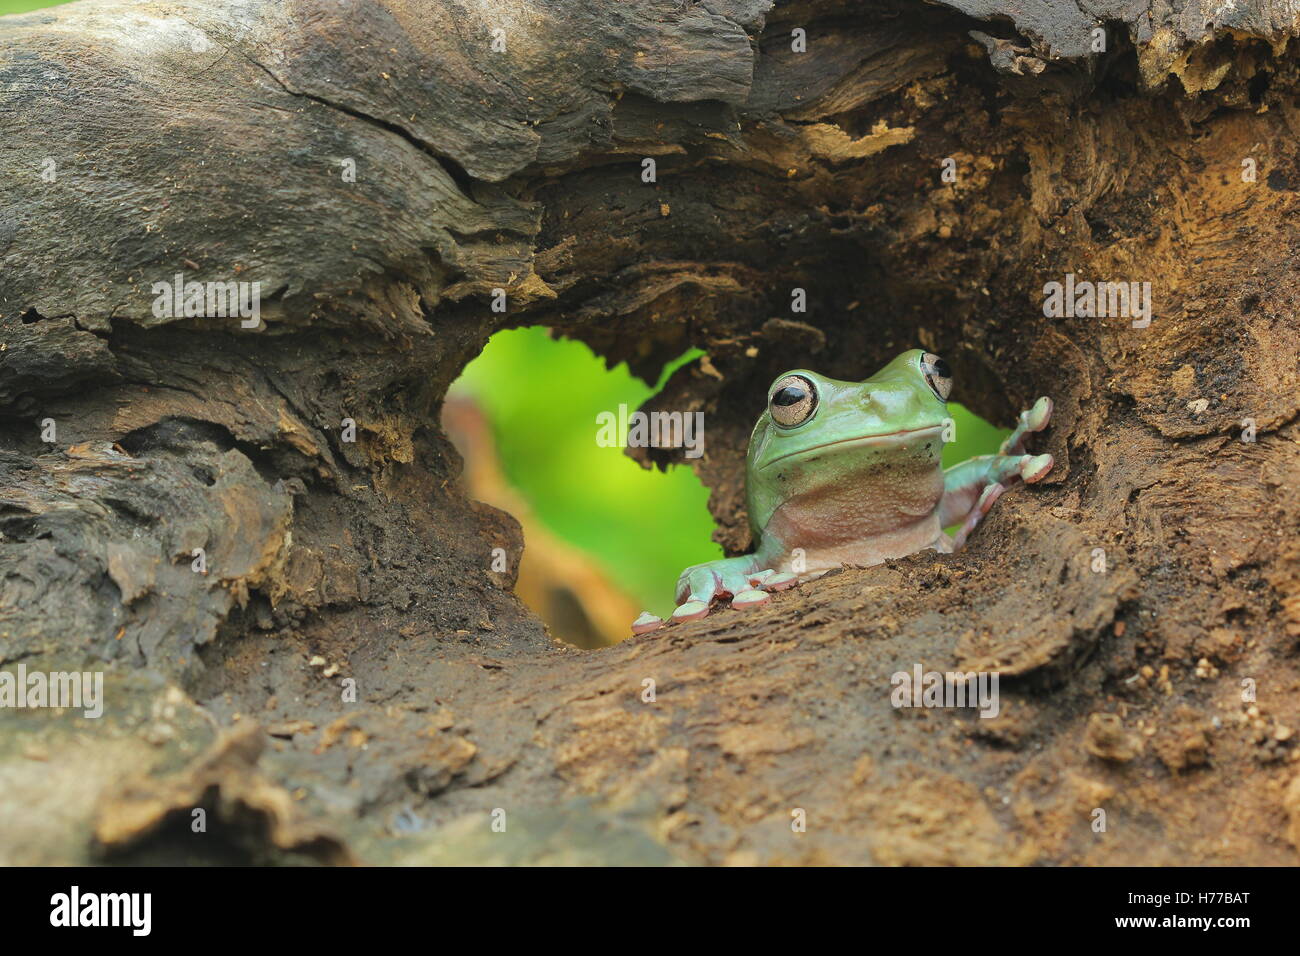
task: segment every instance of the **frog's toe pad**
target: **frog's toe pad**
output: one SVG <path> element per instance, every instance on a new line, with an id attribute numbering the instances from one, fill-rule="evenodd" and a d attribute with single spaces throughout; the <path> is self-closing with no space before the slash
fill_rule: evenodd
<path id="1" fill-rule="evenodd" d="M 770 596 L 765 591 L 752 589 L 738 593 L 732 598 L 731 607 L 743 610 L 763 605 L 770 600 Z"/>
<path id="2" fill-rule="evenodd" d="M 1020 474 L 1025 483 L 1033 483 L 1039 481 L 1049 473 L 1054 464 L 1053 456 L 1045 454 L 1036 456 L 1025 456 L 1020 465 Z"/>
<path id="3" fill-rule="evenodd" d="M 1025 415 L 1025 425 L 1028 430 L 1034 432 L 1041 431 L 1047 427 L 1053 411 L 1053 403 L 1049 397 L 1040 397 Z"/>
<path id="4" fill-rule="evenodd" d="M 781 591 L 793 587 L 799 583 L 798 575 L 788 572 L 772 574 L 763 581 L 762 586 L 766 591 Z"/>
<path id="5" fill-rule="evenodd" d="M 632 623 L 631 627 L 633 635 L 638 635 L 651 632 L 665 626 L 662 619 L 648 612 L 642 612 L 638 618 Z"/>
<path id="6" fill-rule="evenodd" d="M 675 609 L 671 617 L 673 623 L 679 623 L 701 619 L 709 613 L 709 603 L 702 601 L 687 601 Z"/>

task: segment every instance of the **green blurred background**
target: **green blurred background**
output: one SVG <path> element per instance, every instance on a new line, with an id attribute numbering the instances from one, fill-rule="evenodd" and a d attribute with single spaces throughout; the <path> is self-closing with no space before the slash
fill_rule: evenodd
<path id="1" fill-rule="evenodd" d="M 707 510 L 708 492 L 688 467 L 671 467 L 667 473 L 642 469 L 619 449 L 596 445 L 596 415 L 625 404 L 634 411 L 655 392 L 621 365 L 611 371 L 582 343 L 552 338 L 546 329 L 536 327 L 499 332 L 456 382 L 448 399 L 468 401 L 485 415 L 493 468 L 531 514 L 524 522 L 539 542 L 542 528 L 583 556 L 597 574 L 576 577 L 569 600 L 617 611 L 618 619 L 634 606 L 665 615 L 672 610 L 673 585 L 683 567 L 722 556 L 712 539 L 713 521 Z M 958 441 L 944 448 L 945 465 L 995 449 L 1006 434 L 952 403 Z M 571 638 L 573 616 L 563 618 L 553 607 L 536 607 L 559 638 Z M 550 565 L 554 577 L 572 566 L 558 559 L 565 556 L 541 541 L 542 558 L 536 564 Z M 42 0 L 0 0 L 0 15 L 58 4 Z M 660 383 L 680 364 L 700 354 L 692 351 L 665 370 Z M 754 417 L 760 415 L 762 396 L 755 396 Z"/>
<path id="2" fill-rule="evenodd" d="M 0 0 L 0 15 L 26 11 L 43 7 L 55 6 L 71 0 Z"/>
<path id="3" fill-rule="evenodd" d="M 711 541 L 713 522 L 707 508 L 708 492 L 689 467 L 671 467 L 665 472 L 644 469 L 618 448 L 597 445 L 597 415 L 625 404 L 633 412 L 656 391 L 631 374 L 624 363 L 611 370 L 584 343 L 552 338 L 546 328 L 534 327 L 498 332 L 452 387 L 451 396 L 469 396 L 486 411 L 504 477 L 528 501 L 540 521 L 561 538 L 594 557 L 617 586 L 645 608 L 661 614 L 672 609 L 672 592 L 678 573 L 687 565 L 723 556 L 720 547 Z M 692 351 L 670 365 L 660 377 L 660 385 L 677 366 L 701 353 Z"/>

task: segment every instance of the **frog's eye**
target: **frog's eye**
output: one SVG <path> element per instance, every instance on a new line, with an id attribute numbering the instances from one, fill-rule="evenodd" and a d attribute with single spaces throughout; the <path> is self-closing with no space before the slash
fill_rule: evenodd
<path id="1" fill-rule="evenodd" d="M 769 410 L 772 418 L 778 425 L 788 428 L 795 427 L 805 422 L 812 416 L 818 401 L 816 387 L 809 379 L 798 375 L 789 375 L 780 379 L 774 384 L 769 402 Z"/>
<path id="2" fill-rule="evenodd" d="M 940 400 L 946 402 L 951 392 L 952 384 L 952 376 L 950 368 L 944 359 L 934 354 L 926 352 L 921 357 L 920 366 L 927 383 Z"/>

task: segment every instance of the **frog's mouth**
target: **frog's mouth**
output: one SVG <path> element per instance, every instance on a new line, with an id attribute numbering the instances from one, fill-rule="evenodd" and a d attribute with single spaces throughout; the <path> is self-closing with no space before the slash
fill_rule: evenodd
<path id="1" fill-rule="evenodd" d="M 900 430 L 896 432 L 872 434 L 842 439 L 809 446 L 788 452 L 768 461 L 763 467 L 768 468 L 786 459 L 829 448 L 841 449 L 845 447 L 897 446 L 914 443 L 915 440 L 932 435 L 936 437 L 940 436 L 945 426 L 939 424 L 915 429 Z"/>

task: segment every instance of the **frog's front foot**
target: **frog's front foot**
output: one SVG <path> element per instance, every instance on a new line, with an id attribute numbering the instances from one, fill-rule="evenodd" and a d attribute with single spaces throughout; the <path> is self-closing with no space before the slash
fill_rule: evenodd
<path id="1" fill-rule="evenodd" d="M 703 565 L 687 570 L 679 581 L 677 599 L 682 602 L 671 615 L 671 622 L 675 623 L 696 620 L 705 617 L 715 606 L 729 603 L 731 607 L 742 610 L 757 607 L 767 603 L 771 593 L 787 589 L 799 584 L 796 574 L 767 569 L 756 572 L 740 572 Z"/>
<path id="2" fill-rule="evenodd" d="M 632 623 L 631 628 L 634 635 L 644 634 L 658 629 L 664 626 L 663 619 L 648 612 L 642 612 Z"/>
<path id="3" fill-rule="evenodd" d="M 752 572 L 754 562 L 751 556 L 709 562 L 689 568 L 679 578 L 676 595 L 679 604 L 667 623 L 678 623 L 700 619 L 708 615 L 715 605 L 729 603 L 734 608 L 743 610 L 767 604 L 771 593 L 795 586 L 799 582 L 796 574 L 766 569 Z M 665 625 L 664 620 L 645 611 L 632 623 L 633 634 L 647 633 Z"/>
<path id="4" fill-rule="evenodd" d="M 1017 425 L 996 455 L 979 456 L 956 465 L 945 472 L 945 491 L 940 510 L 941 524 L 946 527 L 954 523 L 960 525 L 952 539 L 953 550 L 960 549 L 974 529 L 986 515 L 1008 486 L 1018 480 L 1031 484 L 1041 481 L 1053 468 L 1055 459 L 1049 454 L 1031 455 L 1026 453 L 1024 442 L 1028 434 L 1044 430 L 1050 422 L 1053 406 L 1050 398 L 1038 398 L 1032 408 L 1020 414 Z"/>
<path id="5" fill-rule="evenodd" d="M 1019 415 L 1017 424 L 1011 435 L 1002 444 L 998 454 L 1005 455 L 1021 455 L 1025 453 L 1024 441 L 1028 434 L 1044 430 L 1050 422 L 1054 407 L 1050 398 L 1040 397 L 1029 410 L 1023 412 Z M 1026 477 L 1026 481 L 1032 480 Z"/>

